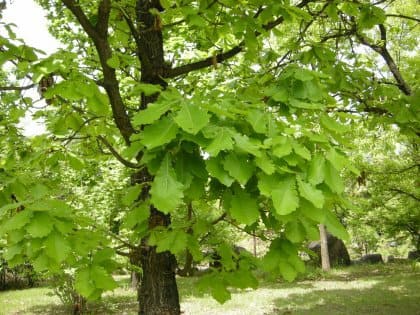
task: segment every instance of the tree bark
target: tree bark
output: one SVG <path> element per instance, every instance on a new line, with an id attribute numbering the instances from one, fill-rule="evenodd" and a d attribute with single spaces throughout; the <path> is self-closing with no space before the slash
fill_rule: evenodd
<path id="1" fill-rule="evenodd" d="M 142 276 L 140 286 L 138 289 L 139 315 L 180 315 L 179 295 L 175 277 L 177 264 L 175 256 L 168 251 L 157 253 L 155 246 L 148 246 L 147 242 L 147 238 L 141 239 L 141 253 L 140 258 L 142 270 Z M 137 0 L 136 7 L 136 11 L 137 33 L 139 37 L 137 41 L 138 55 L 141 65 L 141 82 L 160 85 L 165 89 L 166 83 L 162 78 L 165 68 L 163 44 L 163 39 L 160 20 L 159 16 L 151 13 L 151 9 L 162 11 L 162 8 L 158 0 Z M 170 215 L 161 212 L 152 206 L 149 221 L 149 229 L 151 230 L 157 227 L 168 227 L 171 222 Z M 157 99 L 158 94 L 147 96 L 143 94 L 141 98 L 140 110 L 147 108 L 148 104 L 153 102 Z M 153 178 L 146 169 L 139 172 L 141 182 L 150 182 Z M 149 187 L 144 187 L 141 198 L 146 199 L 149 197 Z"/>
<path id="2" fill-rule="evenodd" d="M 321 262 L 322 268 L 325 272 L 330 270 L 330 262 L 328 244 L 328 238 L 326 228 L 324 224 L 320 224 L 319 227 L 320 236 L 321 254 Z"/>
<path id="3" fill-rule="evenodd" d="M 147 247 L 147 239 L 142 239 L 143 244 L 141 254 L 141 265 L 143 269 L 141 283 L 138 289 L 139 311 L 139 315 L 180 315 L 180 310 L 178 290 L 175 277 L 175 273 L 177 264 L 175 256 L 167 251 L 160 253 L 156 253 L 156 247 Z M 149 226 L 168 226 L 170 223 L 170 218 L 152 207 L 152 213 L 149 222 Z"/>

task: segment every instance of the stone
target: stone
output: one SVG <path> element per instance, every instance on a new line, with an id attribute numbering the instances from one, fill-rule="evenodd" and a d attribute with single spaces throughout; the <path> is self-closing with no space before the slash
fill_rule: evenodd
<path id="1" fill-rule="evenodd" d="M 328 246 L 330 262 L 331 267 L 342 266 L 348 266 L 351 264 L 350 257 L 348 253 L 347 249 L 343 241 L 332 235 L 328 233 L 327 238 Z M 321 266 L 321 245 L 320 241 L 314 241 L 309 244 L 308 248 L 316 253 L 317 258 L 315 258 L 318 266 Z"/>
<path id="2" fill-rule="evenodd" d="M 363 256 L 360 258 L 360 262 L 363 263 L 373 264 L 382 263 L 384 262 L 381 254 L 377 253 L 373 253 L 375 254 L 367 254 Z"/>
<path id="3" fill-rule="evenodd" d="M 420 250 L 413 250 L 415 251 L 410 251 L 408 254 L 407 258 L 410 260 L 420 260 Z"/>

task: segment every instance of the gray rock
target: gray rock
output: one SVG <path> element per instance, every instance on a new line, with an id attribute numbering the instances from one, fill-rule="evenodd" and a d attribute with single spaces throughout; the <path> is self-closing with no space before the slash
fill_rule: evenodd
<path id="1" fill-rule="evenodd" d="M 341 266 L 349 266 L 351 263 L 349 255 L 347 250 L 343 241 L 332 235 L 328 233 L 327 237 L 328 247 L 329 252 L 330 264 L 332 267 Z M 314 241 L 309 244 L 308 248 L 316 253 L 317 258 L 315 258 L 318 265 L 321 266 L 321 245 L 320 241 Z"/>
<path id="2" fill-rule="evenodd" d="M 360 258 L 361 263 L 365 263 L 372 264 L 382 263 L 384 262 L 381 254 L 377 253 L 373 253 L 375 254 L 369 254 L 365 255 Z"/>

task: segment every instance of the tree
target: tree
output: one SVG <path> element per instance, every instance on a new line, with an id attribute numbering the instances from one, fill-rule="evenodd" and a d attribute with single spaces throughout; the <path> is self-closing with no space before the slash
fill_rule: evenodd
<path id="1" fill-rule="evenodd" d="M 353 134 L 358 149 L 353 154 L 354 162 L 362 172 L 358 178 L 352 180 L 352 187 L 349 191 L 352 201 L 355 207 L 346 214 L 348 226 L 355 238 L 364 248 L 365 252 L 375 251 L 380 243 L 380 239 L 386 239 L 390 242 L 407 243 L 417 249 L 419 248 L 419 239 L 420 219 L 418 211 L 419 199 L 416 189 L 419 168 L 418 153 L 418 144 L 412 138 L 400 133 L 397 128 L 384 126 L 367 130 L 362 124 L 359 130 L 355 130 Z"/>
<path id="2" fill-rule="evenodd" d="M 98 156 L 98 152 L 109 152 L 131 172 L 131 187 L 127 187 L 123 198 L 129 209 L 122 220 L 131 231 L 128 244 L 142 270 L 142 279 L 138 292 L 140 314 L 180 314 L 175 276 L 176 262 L 175 255 L 188 249 L 196 260 L 202 259 L 198 239 L 207 233 L 208 220 L 199 217 L 186 227 L 172 222 L 177 213 L 188 210 L 187 205 L 201 199 L 223 211 L 222 218 L 251 231 L 262 225 L 265 230 L 276 231 L 267 254 L 260 261 L 262 268 L 291 281 L 305 268 L 297 253 L 303 241 L 318 235 L 317 224 L 322 223 L 335 235 L 346 239 L 347 234 L 331 210 L 335 204 L 345 204 L 341 172 L 346 166 L 357 174 L 344 155 L 345 133 L 354 119 L 366 115 L 380 115 L 390 123 L 396 123 L 410 135 L 418 134 L 418 119 L 415 112 L 417 82 L 415 75 L 400 71 L 392 53 L 403 40 L 408 50 L 416 44 L 416 30 L 401 32 L 414 26 L 419 20 L 411 16 L 416 2 L 382 1 L 283 1 L 268 3 L 259 0 L 241 1 L 180 1 L 135 0 L 59 1 L 38 0 L 48 13 L 52 32 L 66 47 L 51 56 L 38 56 L 39 52 L 16 39 L 10 26 L 8 36 L 3 37 L 2 62 L 11 66 L 2 76 L 2 127 L 14 131 L 1 136 L 6 148 L 0 159 L 8 179 L 2 185 L 1 230 L 8 235 L 8 260 L 25 257 L 36 260 L 38 267 L 50 263 L 58 271 L 63 264 L 76 266 L 75 287 L 85 297 L 92 299 L 115 286 L 110 275 L 115 251 L 107 249 L 112 240 L 92 224 L 80 222 L 77 212 L 58 196 L 46 177 L 42 188 L 28 174 L 55 172 L 64 162 L 81 171 L 86 156 Z M 257 286 L 249 263 L 234 264 L 232 248 L 222 241 L 218 246 L 224 268 L 202 278 L 201 285 L 208 288 L 218 301 L 223 302 L 230 298 L 229 286 L 243 288 Z M 24 140 L 15 125 L 27 110 L 37 105 L 33 100 L 22 97 L 22 92 L 38 83 L 48 106 L 36 112 L 48 127 L 48 134 Z M 77 244 L 90 231 L 98 238 L 82 248 Z M 407 64 L 417 56 L 401 54 L 399 58 Z M 15 146 L 18 139 L 28 146 L 29 152 Z M 24 78 L 30 78 L 31 85 L 22 86 Z M 370 53 L 362 52 L 361 46 L 369 47 Z M 46 230 L 42 223 L 53 219 Z M 44 153 L 47 159 L 37 168 Z M 23 245 L 30 241 L 32 251 Z M 24 211 L 12 210 L 24 205 Z"/>
<path id="3" fill-rule="evenodd" d="M 328 237 L 326 229 L 324 224 L 320 224 L 319 227 L 320 241 L 321 261 L 322 270 L 327 271 L 329 271 L 331 267 L 330 264 L 329 254 L 328 243 Z"/>

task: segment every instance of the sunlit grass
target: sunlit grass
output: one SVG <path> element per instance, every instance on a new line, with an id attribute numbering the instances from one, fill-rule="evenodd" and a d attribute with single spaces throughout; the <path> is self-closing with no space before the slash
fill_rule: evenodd
<path id="1" fill-rule="evenodd" d="M 295 283 L 287 283 L 280 281 L 271 282 L 263 281 L 262 287 L 257 290 L 236 291 L 232 295 L 232 299 L 221 306 L 208 295 L 198 291 L 194 285 L 198 278 L 180 278 L 178 282 L 181 296 L 181 308 L 185 315 L 269 315 L 286 314 L 301 315 L 356 314 L 383 315 L 390 314 L 413 315 L 420 314 L 420 269 L 407 265 L 353 266 L 349 268 L 334 270 L 327 274 L 323 273 L 318 270 L 310 270 L 309 278 L 303 279 Z M 69 310 L 60 305 L 59 298 L 47 295 L 51 290 L 43 288 L 18 291 L 0 292 L 0 315 L 23 314 L 69 314 Z M 137 307 L 135 290 L 129 289 L 127 279 L 120 278 L 121 287 L 105 295 L 101 302 L 90 304 L 88 314 L 123 314 L 132 315 L 137 314 Z"/>

